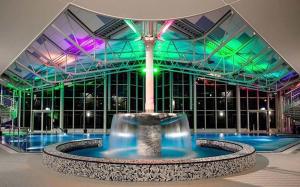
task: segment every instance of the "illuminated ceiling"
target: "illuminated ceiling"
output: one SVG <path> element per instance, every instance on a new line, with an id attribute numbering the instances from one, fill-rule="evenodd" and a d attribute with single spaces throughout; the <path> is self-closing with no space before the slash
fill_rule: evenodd
<path id="1" fill-rule="evenodd" d="M 207 78 L 264 90 L 276 91 L 289 82 L 298 78 L 298 74 L 233 10 L 228 6 L 205 14 L 184 19 L 159 21 L 154 22 L 157 40 L 154 47 L 154 55 L 155 65 L 162 70 L 187 73 Z M 148 21 L 125 20 L 108 17 L 89 12 L 71 5 L 67 10 L 60 15 L 17 59 L 1 76 L 2 82 L 11 87 L 22 89 L 55 84 L 114 73 L 143 69 L 145 56 L 144 43 L 142 39 L 145 33 L 144 28 Z"/>

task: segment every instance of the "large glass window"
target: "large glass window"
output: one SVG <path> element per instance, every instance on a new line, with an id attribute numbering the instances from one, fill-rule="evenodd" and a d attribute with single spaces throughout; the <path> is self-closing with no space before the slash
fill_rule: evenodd
<path id="1" fill-rule="evenodd" d="M 173 105 L 173 112 L 178 113 L 185 112 L 188 117 L 190 125 L 193 129 L 194 118 L 198 122 L 196 125 L 198 129 L 208 128 L 236 128 L 237 107 L 236 86 L 223 83 L 187 74 L 164 71 L 162 71 L 155 75 L 155 110 L 159 112 L 172 112 L 170 107 Z M 76 128 L 95 128 L 99 129 L 103 128 L 104 110 L 104 77 L 97 77 L 90 79 L 67 83 L 64 86 L 64 128 Z M 106 107 L 107 111 L 106 122 L 108 128 L 110 128 L 112 118 L 115 113 L 136 112 L 143 112 L 145 101 L 145 74 L 140 72 L 124 73 L 107 75 L 107 94 Z M 266 129 L 266 112 L 268 111 L 267 104 L 268 95 L 264 92 L 250 89 L 240 86 L 241 128 L 247 128 L 247 115 L 249 112 L 249 128 L 256 130 L 259 122 L 260 130 Z M 56 87 L 33 91 L 33 110 L 44 110 L 48 108 L 53 111 L 55 124 L 59 127 L 60 93 L 60 85 Z M 25 110 L 25 125 L 29 126 L 30 120 L 30 112 L 31 96 L 30 91 L 24 94 Z M 270 117 L 270 124 L 271 128 L 275 128 L 275 100 L 274 95 L 269 95 Z M 194 117 L 194 105 L 196 109 L 196 116 Z M 196 93 L 194 97 L 194 90 Z M 52 102 L 54 106 L 52 109 Z"/>

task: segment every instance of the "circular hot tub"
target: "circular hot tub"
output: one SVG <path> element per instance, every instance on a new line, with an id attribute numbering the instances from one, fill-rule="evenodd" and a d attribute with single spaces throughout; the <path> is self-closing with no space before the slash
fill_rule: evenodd
<path id="1" fill-rule="evenodd" d="M 185 158 L 177 159 L 125 159 L 105 158 L 82 156 L 77 155 L 72 153 L 77 150 L 87 149 L 101 147 L 103 143 L 101 139 L 94 139 L 90 140 L 83 140 L 51 145 L 45 148 L 43 154 L 43 162 L 46 166 L 64 174 L 79 176 L 97 179 L 101 180 L 116 181 L 180 181 L 195 180 L 213 177 L 225 176 L 238 173 L 254 166 L 256 162 L 256 156 L 255 149 L 251 146 L 240 143 L 223 141 L 200 139 L 196 140 L 196 145 L 201 147 L 225 150 L 231 152 L 228 154 L 216 156 Z"/>

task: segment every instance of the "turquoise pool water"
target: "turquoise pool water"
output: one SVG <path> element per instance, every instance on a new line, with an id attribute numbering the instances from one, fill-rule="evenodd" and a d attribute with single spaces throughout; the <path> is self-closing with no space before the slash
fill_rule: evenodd
<path id="1" fill-rule="evenodd" d="M 300 142 L 300 137 L 283 136 L 273 135 L 269 136 L 267 135 L 237 134 L 209 133 L 211 134 L 198 133 L 200 134 L 193 134 L 192 136 L 194 144 L 196 139 L 201 138 L 232 141 L 244 143 L 251 145 L 259 152 L 264 152 L 277 151 L 295 143 Z M 11 146 L 21 151 L 28 152 L 41 152 L 45 146 L 56 143 L 70 141 L 75 140 L 86 139 L 103 138 L 104 142 L 108 142 L 108 135 L 102 134 L 49 134 L 45 135 L 39 134 L 32 134 L 34 135 L 22 136 L 19 137 L 15 136 L 10 137 L 8 136 L 2 137 L 2 142 Z"/>
<path id="2" fill-rule="evenodd" d="M 161 150 L 160 159 L 168 159 L 185 158 L 183 157 L 190 158 L 200 158 L 217 156 L 229 154 L 231 153 L 230 151 L 222 150 L 223 149 L 210 148 L 206 147 L 194 146 L 192 150 L 192 153 L 187 155 L 185 152 L 178 150 L 170 149 L 166 149 L 164 148 Z M 69 152 L 69 153 L 74 155 L 91 157 L 100 158 L 110 157 L 105 154 L 107 150 L 108 147 L 103 146 L 105 147 L 88 148 L 76 150 Z M 137 155 L 137 150 L 131 149 L 129 149 L 118 154 L 118 158 L 130 159 L 134 159 L 138 158 Z"/>

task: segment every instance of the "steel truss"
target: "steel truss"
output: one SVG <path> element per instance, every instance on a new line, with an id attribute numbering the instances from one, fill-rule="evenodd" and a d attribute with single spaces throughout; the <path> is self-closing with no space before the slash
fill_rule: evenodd
<path id="1" fill-rule="evenodd" d="M 238 53 L 247 46 L 258 39 L 256 35 L 252 37 L 237 49 L 233 50 L 226 45 L 250 26 L 244 25 L 230 34 L 224 32 L 223 41 L 219 42 L 215 40 L 211 37 L 211 33 L 232 16 L 234 12 L 230 10 L 222 17 L 216 23 L 208 32 L 202 33 L 183 20 L 172 26 L 170 29 L 175 30 L 181 30 L 186 26 L 192 31 L 188 34 L 188 29 L 182 34 L 193 38 L 168 40 L 164 41 L 160 40 L 155 44 L 166 44 L 166 49 L 158 49 L 154 51 L 154 55 L 155 65 L 160 67 L 162 70 L 186 73 L 235 84 L 267 91 L 275 91 L 279 89 L 277 83 L 282 79 L 284 75 L 271 80 L 263 75 L 270 73 L 283 66 L 284 62 L 280 61 L 274 66 L 268 65 L 267 69 L 261 73 L 249 73 L 244 71 L 242 67 L 257 64 L 261 61 L 263 56 L 270 53 L 271 49 L 268 47 L 246 59 Z M 34 60 L 40 63 L 39 67 L 28 66 L 22 63 L 20 57 L 14 64 L 18 67 L 32 74 L 38 78 L 32 79 L 22 79 L 22 77 L 14 76 L 12 72 L 5 74 L 12 79 L 17 79 L 18 87 L 22 89 L 43 87 L 45 85 L 55 85 L 64 82 L 68 82 L 122 72 L 137 70 L 145 66 L 145 54 L 144 49 L 136 49 L 133 44 L 140 41 L 121 40 L 105 37 L 100 39 L 104 40 L 104 47 L 103 51 L 97 52 L 88 52 L 77 42 L 75 33 L 69 20 L 72 20 L 82 27 L 93 40 L 95 50 L 96 40 L 100 38 L 94 33 L 74 15 L 67 10 L 64 14 L 67 19 L 71 32 L 75 39 L 74 40 L 54 23 L 50 26 L 76 47 L 80 51 L 73 64 L 67 64 L 72 55 L 65 51 L 58 45 L 45 35 L 40 35 L 48 42 L 56 48 L 62 54 L 53 60 L 50 55 L 46 56 L 42 54 L 39 50 L 31 46 L 30 48 L 48 62 L 46 63 L 26 50 L 25 55 L 28 61 Z M 234 59 L 235 55 L 243 60 L 243 66 L 238 68 L 227 68 L 226 59 L 230 58 Z M 233 52 L 220 58 L 213 67 L 210 63 L 210 59 L 220 52 L 221 49 Z M 182 50 L 179 42 L 185 42 L 191 47 L 187 50 Z M 216 46 L 212 52 L 207 53 L 207 46 L 209 42 Z M 121 49 L 117 51 L 114 50 L 114 43 L 116 42 L 121 45 Z M 119 32 L 125 28 L 124 24 L 120 24 Z M 199 47 L 204 49 L 202 53 L 198 51 Z M 45 45 L 45 47 L 49 55 L 50 53 Z M 57 61 L 63 61 L 59 65 Z M 127 54 L 126 59 L 122 56 Z"/>

